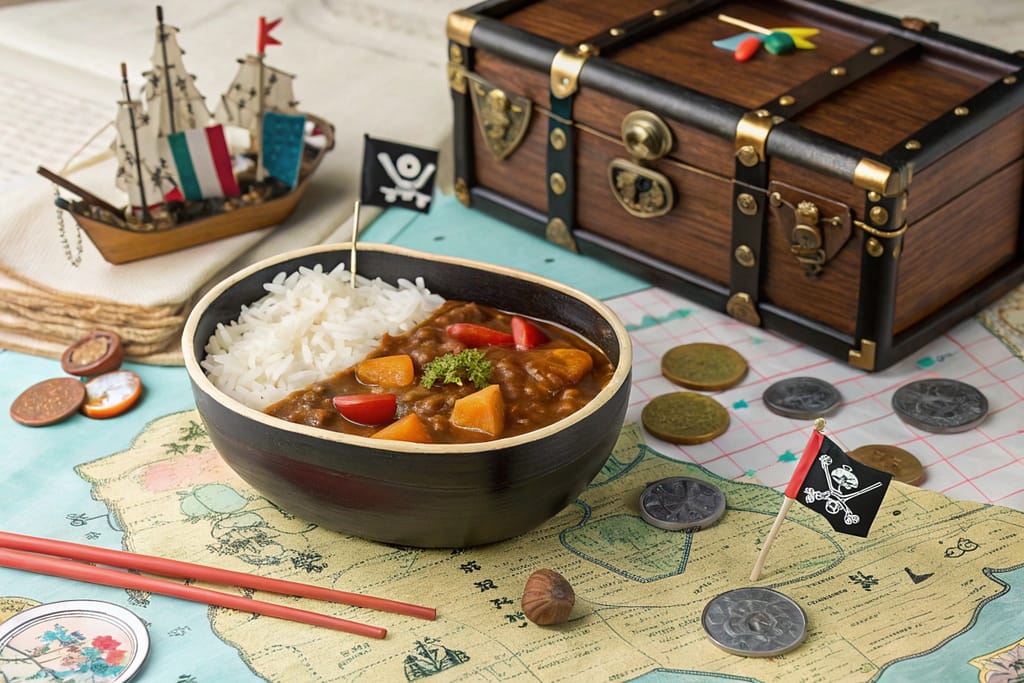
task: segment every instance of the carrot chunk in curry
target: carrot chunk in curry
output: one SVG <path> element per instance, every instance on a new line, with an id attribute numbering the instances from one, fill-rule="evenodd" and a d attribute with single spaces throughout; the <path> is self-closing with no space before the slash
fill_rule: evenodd
<path id="1" fill-rule="evenodd" d="M 448 301 L 428 319 L 407 333 L 386 337 L 368 358 L 352 367 L 294 393 L 267 408 L 264 412 L 293 422 L 362 436 L 433 443 L 470 443 L 518 435 L 552 424 L 585 406 L 607 383 L 614 372 L 611 362 L 596 346 L 572 331 L 550 323 L 530 319 L 531 343 L 518 347 L 510 344 L 470 346 L 460 334 L 453 336 L 447 331 L 451 325 L 466 324 L 494 329 L 496 340 L 513 333 L 513 315 L 474 303 Z M 347 419 L 335 407 L 335 397 L 379 393 L 395 394 L 397 406 L 393 419 L 385 424 L 369 425 Z M 411 379 L 404 368 L 406 360 L 396 361 L 397 356 L 407 358 L 412 370 Z M 436 372 L 438 358 L 447 372 Z M 521 336 L 522 322 L 515 323 L 517 336 Z M 465 360 L 469 370 L 458 365 Z"/>
<path id="2" fill-rule="evenodd" d="M 369 358 L 355 365 L 355 373 L 357 378 L 361 383 L 372 386 L 397 387 L 406 386 L 413 383 L 415 376 L 415 371 L 411 357 L 406 354 Z"/>

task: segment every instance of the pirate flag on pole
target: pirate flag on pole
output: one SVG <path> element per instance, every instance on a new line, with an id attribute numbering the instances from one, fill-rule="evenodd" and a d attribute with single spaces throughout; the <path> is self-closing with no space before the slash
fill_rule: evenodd
<path id="1" fill-rule="evenodd" d="M 851 458 L 836 444 L 824 435 L 824 420 L 819 418 L 788 485 L 778 514 L 762 546 L 751 575 L 751 580 L 758 579 L 771 546 L 793 501 L 798 500 L 802 504 L 825 517 L 836 531 L 862 537 L 866 537 L 885 496 L 892 475 L 859 463 Z"/>
<path id="2" fill-rule="evenodd" d="M 432 198 L 437 166 L 438 151 L 372 138 L 367 135 L 364 139 L 364 154 L 361 184 L 361 203 L 383 207 L 396 206 L 428 213 Z"/>
<path id="3" fill-rule="evenodd" d="M 785 493 L 786 497 L 793 498 L 810 509 L 825 517 L 836 531 L 866 538 L 893 476 L 851 459 L 837 444 L 820 432 L 814 431 Z"/>

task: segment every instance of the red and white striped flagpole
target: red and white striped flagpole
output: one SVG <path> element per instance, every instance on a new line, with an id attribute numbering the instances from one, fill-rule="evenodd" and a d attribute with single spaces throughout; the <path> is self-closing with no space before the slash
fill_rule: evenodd
<path id="1" fill-rule="evenodd" d="M 825 425 L 825 419 L 819 418 L 814 421 L 814 428 L 794 473 L 785 491 L 782 504 L 773 525 L 765 539 L 749 579 L 753 581 L 759 580 L 767 555 L 768 551 L 779 531 L 786 515 L 793 502 L 799 494 L 801 486 L 814 462 L 822 444 Z"/>

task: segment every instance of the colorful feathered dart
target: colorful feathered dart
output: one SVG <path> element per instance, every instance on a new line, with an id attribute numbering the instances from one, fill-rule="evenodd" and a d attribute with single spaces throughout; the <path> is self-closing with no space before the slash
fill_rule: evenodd
<path id="1" fill-rule="evenodd" d="M 819 29 L 803 27 L 792 27 L 766 28 L 720 13 L 717 18 L 726 23 L 746 29 L 748 31 L 722 40 L 713 41 L 714 46 L 733 52 L 737 61 L 747 61 L 755 55 L 762 44 L 770 54 L 781 55 L 788 54 L 797 49 L 815 49 L 816 45 L 807 39 L 819 33 Z"/>

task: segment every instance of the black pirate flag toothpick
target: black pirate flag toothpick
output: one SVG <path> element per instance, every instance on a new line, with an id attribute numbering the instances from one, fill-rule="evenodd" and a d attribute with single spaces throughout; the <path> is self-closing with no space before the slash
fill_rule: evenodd
<path id="1" fill-rule="evenodd" d="M 350 261 L 349 265 L 351 286 L 356 287 L 356 267 L 360 209 L 361 204 L 384 207 L 398 206 L 428 213 L 431 204 L 436 175 L 438 151 L 373 138 L 364 134 L 364 156 L 361 177 L 360 199 L 354 205 Z"/>
<path id="2" fill-rule="evenodd" d="M 762 547 L 751 575 L 751 580 L 758 580 L 769 549 L 794 499 L 826 518 L 835 531 L 862 537 L 866 537 L 882 503 L 892 477 L 889 473 L 872 468 L 851 458 L 836 444 L 824 435 L 824 420 L 818 419 L 794 473 L 784 493 L 783 503 L 776 519 Z"/>
<path id="3" fill-rule="evenodd" d="M 364 139 L 364 154 L 361 187 L 361 203 L 369 205 L 387 207 L 396 206 L 428 213 L 430 207 L 436 175 L 438 151 L 372 138 L 367 135 Z"/>
<path id="4" fill-rule="evenodd" d="M 817 446 L 807 469 L 798 466 L 796 475 L 788 487 L 796 492 L 796 500 L 826 518 L 835 531 L 866 538 L 893 476 L 860 463 L 847 455 L 838 445 L 819 432 L 812 435 L 812 447 Z"/>

